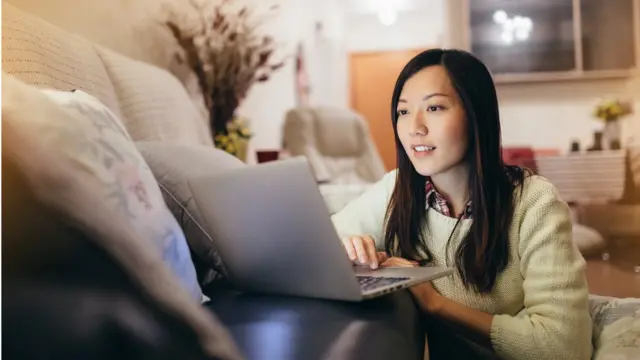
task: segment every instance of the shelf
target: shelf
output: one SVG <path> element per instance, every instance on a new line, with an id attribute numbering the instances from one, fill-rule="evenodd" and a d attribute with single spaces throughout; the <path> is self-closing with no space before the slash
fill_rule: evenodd
<path id="1" fill-rule="evenodd" d="M 638 75 L 637 69 L 621 69 L 619 70 L 595 70 L 582 72 L 578 71 L 552 72 L 523 73 L 501 74 L 496 74 L 493 76 L 495 84 L 513 84 L 524 83 L 547 82 L 580 81 L 607 80 L 620 79 L 625 79 Z"/>

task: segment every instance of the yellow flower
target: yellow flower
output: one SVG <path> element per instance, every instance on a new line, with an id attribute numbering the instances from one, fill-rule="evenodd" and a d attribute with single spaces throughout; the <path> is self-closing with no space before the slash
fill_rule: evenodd
<path id="1" fill-rule="evenodd" d="M 594 116 L 606 122 L 615 120 L 627 114 L 627 111 L 619 101 L 609 99 L 605 99 L 598 104 L 593 113 Z"/>

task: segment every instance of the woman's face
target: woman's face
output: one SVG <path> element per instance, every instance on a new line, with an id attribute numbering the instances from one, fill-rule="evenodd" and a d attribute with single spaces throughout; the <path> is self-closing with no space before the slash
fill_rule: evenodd
<path id="1" fill-rule="evenodd" d="M 430 66 L 419 71 L 406 81 L 400 95 L 397 107 L 397 133 L 404 149 L 417 172 L 424 176 L 432 176 L 446 172 L 462 163 L 468 146 L 466 116 L 461 101 L 452 85 L 444 66 Z"/>

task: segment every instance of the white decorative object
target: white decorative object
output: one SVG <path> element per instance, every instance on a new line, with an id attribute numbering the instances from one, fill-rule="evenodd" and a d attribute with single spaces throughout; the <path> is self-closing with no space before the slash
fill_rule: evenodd
<path id="1" fill-rule="evenodd" d="M 619 119 L 615 120 L 607 121 L 604 125 L 603 132 L 603 136 L 605 140 L 603 145 L 605 149 L 611 149 L 613 141 L 614 142 L 618 142 L 618 146 L 620 146 L 621 136 L 621 124 Z"/>

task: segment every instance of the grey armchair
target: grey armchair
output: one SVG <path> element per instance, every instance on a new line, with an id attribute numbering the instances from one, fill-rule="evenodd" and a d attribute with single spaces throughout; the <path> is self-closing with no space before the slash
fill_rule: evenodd
<path id="1" fill-rule="evenodd" d="M 347 109 L 343 109 L 327 107 L 301 107 L 290 110 L 286 115 L 283 130 L 283 137 L 284 147 L 291 156 L 305 156 L 309 161 L 318 181 L 327 184 L 368 184 L 373 183 L 381 179 L 385 172 L 384 166 L 381 158 L 370 135 L 367 123 L 360 115 Z"/>

